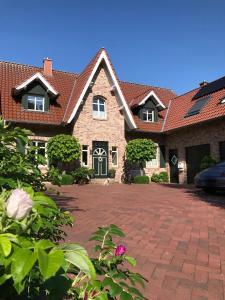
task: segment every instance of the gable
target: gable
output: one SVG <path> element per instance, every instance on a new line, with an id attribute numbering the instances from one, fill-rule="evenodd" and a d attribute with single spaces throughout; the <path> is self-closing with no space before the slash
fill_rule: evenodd
<path id="1" fill-rule="evenodd" d="M 76 102 L 75 106 L 72 111 L 67 121 L 69 123 L 73 120 L 76 115 L 85 95 L 93 80 L 95 75 L 99 68 L 100 64 L 104 62 L 110 78 L 111 78 L 112 85 L 112 89 L 118 99 L 118 102 L 121 102 L 121 108 L 123 111 L 125 119 L 129 127 L 129 128 L 133 129 L 137 128 L 135 123 L 131 112 L 125 99 L 111 64 L 105 50 L 101 49 L 99 57 L 93 63 L 92 67 L 91 68 L 89 64 L 88 66 L 88 75 L 86 79 L 81 86 L 84 86 L 83 87 L 77 95 L 78 99 L 70 99 Z M 84 69 L 84 72 L 80 75 L 82 76 L 83 74 L 87 75 Z M 78 78 L 78 83 L 79 81 L 79 76 Z"/>

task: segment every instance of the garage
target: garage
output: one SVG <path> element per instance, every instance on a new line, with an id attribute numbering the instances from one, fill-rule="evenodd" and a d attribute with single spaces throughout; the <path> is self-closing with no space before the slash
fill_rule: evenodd
<path id="1" fill-rule="evenodd" d="M 200 170 L 200 165 L 202 160 L 205 156 L 210 155 L 210 144 L 202 144 L 204 145 L 199 145 L 190 147 L 186 147 L 186 153 L 187 173 L 187 183 L 193 183 L 194 181 L 194 177 Z"/>

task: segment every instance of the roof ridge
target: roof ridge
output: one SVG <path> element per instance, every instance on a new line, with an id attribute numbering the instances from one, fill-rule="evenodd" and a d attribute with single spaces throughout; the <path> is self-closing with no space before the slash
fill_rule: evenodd
<path id="1" fill-rule="evenodd" d="M 7 61 L 1 60 L 0 59 L 0 63 L 11 64 L 19 66 L 31 68 L 34 68 L 42 70 L 44 69 L 41 67 L 40 67 L 33 65 L 29 64 L 25 64 L 14 62 Z M 81 74 L 79 73 L 72 72 L 70 71 L 66 71 L 55 69 L 53 69 L 53 71 L 59 72 L 72 74 L 78 76 Z"/>
<path id="2" fill-rule="evenodd" d="M 131 82 L 129 81 L 119 80 L 119 82 L 130 84 L 143 86 L 151 88 L 156 88 L 161 89 L 168 90 L 174 93 L 174 91 L 170 88 L 163 87 L 151 85 L 149 85 L 142 83 L 144 84 L 140 83 Z"/>

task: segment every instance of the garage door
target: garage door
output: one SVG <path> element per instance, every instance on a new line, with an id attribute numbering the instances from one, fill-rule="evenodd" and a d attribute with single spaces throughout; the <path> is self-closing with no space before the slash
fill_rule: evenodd
<path id="1" fill-rule="evenodd" d="M 206 155 L 210 155 L 210 144 L 205 144 L 203 145 L 194 146 L 190 147 L 186 147 L 186 153 L 187 173 L 187 182 L 189 183 L 193 183 L 194 179 L 194 176 L 200 171 L 200 167 L 201 161 Z"/>

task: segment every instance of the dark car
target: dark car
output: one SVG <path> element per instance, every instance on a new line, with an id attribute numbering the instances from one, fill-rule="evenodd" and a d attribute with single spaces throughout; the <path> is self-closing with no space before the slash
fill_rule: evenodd
<path id="1" fill-rule="evenodd" d="M 195 183 L 196 187 L 201 188 L 205 191 L 208 192 L 214 192 L 218 190 L 224 190 L 225 192 L 225 162 L 223 162 L 202 171 L 195 176 Z"/>

